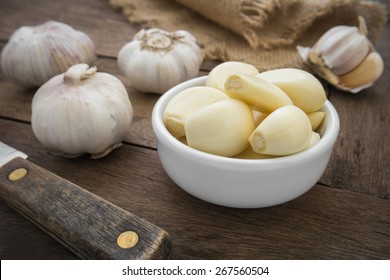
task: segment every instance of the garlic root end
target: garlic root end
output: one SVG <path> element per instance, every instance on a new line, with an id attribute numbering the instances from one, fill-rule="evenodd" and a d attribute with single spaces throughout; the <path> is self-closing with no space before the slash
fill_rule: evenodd
<path id="1" fill-rule="evenodd" d="M 90 159 L 96 159 L 101 158 L 106 156 L 114 150 L 122 146 L 122 142 L 118 143 L 117 143 L 111 146 L 104 151 L 103 152 L 91 154 Z"/>

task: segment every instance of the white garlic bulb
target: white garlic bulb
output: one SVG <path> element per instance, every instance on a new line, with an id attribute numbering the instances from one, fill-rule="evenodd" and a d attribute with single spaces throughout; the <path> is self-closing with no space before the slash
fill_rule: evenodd
<path id="1" fill-rule="evenodd" d="M 75 157 L 87 153 L 91 154 L 91 158 L 103 157 L 120 146 L 122 141 L 128 135 L 133 115 L 132 106 L 125 87 L 120 80 L 110 74 L 98 72 L 95 66 L 91 68 L 86 64 L 78 64 L 69 68 L 66 73 L 55 76 L 38 89 L 32 101 L 32 128 L 35 135 L 42 144 L 54 153 L 67 157 Z"/>
<path id="2" fill-rule="evenodd" d="M 372 44 L 367 37 L 367 29 L 363 18 L 359 17 L 360 27 L 342 25 L 333 27 L 322 35 L 312 48 L 299 46 L 297 48 L 301 57 L 308 67 L 338 89 L 355 93 L 371 86 L 381 77 L 384 69 L 384 64 L 382 59 L 378 52 L 376 52 Z"/>
<path id="3" fill-rule="evenodd" d="M 92 66 L 96 59 L 95 52 L 95 46 L 91 39 L 84 33 L 76 30 L 66 24 L 53 21 L 49 21 L 40 25 L 34 26 L 25 26 L 21 27 L 14 32 L 5 46 L 1 55 L 1 67 L 4 74 L 8 79 L 22 86 L 29 87 L 33 87 L 40 86 L 53 77 L 66 71 L 72 65 L 79 63 L 86 63 Z"/>
<path id="4" fill-rule="evenodd" d="M 203 55 L 201 49 L 197 43 L 195 38 L 188 31 L 180 30 L 170 33 L 160 29 L 153 28 L 148 30 L 142 29 L 134 36 L 133 40 L 122 47 L 118 55 L 118 67 L 125 73 L 133 87 L 139 91 L 162 94 L 172 87 L 182 82 L 197 76 L 203 59 Z"/>

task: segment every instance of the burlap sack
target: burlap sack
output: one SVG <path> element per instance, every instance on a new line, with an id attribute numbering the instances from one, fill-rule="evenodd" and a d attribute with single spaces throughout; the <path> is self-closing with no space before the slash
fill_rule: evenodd
<path id="1" fill-rule="evenodd" d="M 116 8 L 121 8 L 130 21 L 145 27 L 155 27 L 171 31 L 182 29 L 189 31 L 195 36 L 204 49 L 205 59 L 213 59 L 225 61 L 231 60 L 247 62 L 256 66 L 260 71 L 283 67 L 290 67 L 305 68 L 296 50 L 296 45 L 310 46 L 327 30 L 333 26 L 342 24 L 358 26 L 358 15 L 364 16 L 367 24 L 370 38 L 375 44 L 387 19 L 386 9 L 378 2 L 354 0 L 324 0 L 320 1 L 308 0 L 215 0 L 110 0 L 111 5 Z"/>

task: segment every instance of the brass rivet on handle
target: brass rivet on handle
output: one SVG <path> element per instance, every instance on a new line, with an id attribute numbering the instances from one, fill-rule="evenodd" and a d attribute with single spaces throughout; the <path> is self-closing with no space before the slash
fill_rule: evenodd
<path id="1" fill-rule="evenodd" d="M 14 181 L 22 179 L 27 173 L 27 170 L 24 168 L 19 168 L 14 170 L 9 174 L 8 178 L 9 180 Z"/>
<path id="2" fill-rule="evenodd" d="M 122 233 L 118 236 L 117 241 L 118 246 L 124 249 L 128 249 L 134 247 L 137 243 L 139 239 L 138 234 L 133 231 L 127 231 Z"/>

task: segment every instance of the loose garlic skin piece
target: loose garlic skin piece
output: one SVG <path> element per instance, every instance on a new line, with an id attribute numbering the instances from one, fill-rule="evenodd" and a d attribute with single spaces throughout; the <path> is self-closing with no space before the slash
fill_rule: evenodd
<path id="1" fill-rule="evenodd" d="M 89 68 L 88 64 L 78 64 L 71 67 L 63 74 L 55 76 L 38 89 L 32 101 L 32 117 L 31 121 L 34 134 L 43 145 L 54 153 L 66 157 L 76 157 L 87 153 L 91 154 L 91 158 L 98 158 L 103 157 L 122 144 L 122 140 L 128 135 L 133 115 L 132 106 L 125 87 L 120 80 L 110 74 L 97 72 L 95 67 Z"/>
<path id="2" fill-rule="evenodd" d="M 249 146 L 248 138 L 255 128 L 252 111 L 248 105 L 239 100 L 231 99 L 227 99 L 209 105 L 195 112 L 188 117 L 185 123 L 185 129 L 187 142 L 190 147 L 208 153 L 222 156 L 231 157 L 244 151 Z"/>
<path id="3" fill-rule="evenodd" d="M 241 73 L 253 76 L 257 75 L 259 72 L 256 67 L 250 64 L 236 61 L 228 61 L 220 64 L 216 66 L 212 69 L 208 75 L 206 82 L 206 86 L 213 87 L 223 91 L 225 90 L 225 83 L 228 77 L 233 74 L 237 73 Z"/>
<path id="4" fill-rule="evenodd" d="M 8 79 L 23 87 L 39 87 L 51 78 L 64 72 L 72 65 L 82 63 L 93 65 L 96 59 L 94 42 L 85 33 L 76 30 L 66 24 L 54 21 L 49 21 L 40 25 L 34 26 L 25 26 L 21 27 L 14 32 L 5 46 L 1 54 L 1 67 L 4 74 Z"/>
<path id="5" fill-rule="evenodd" d="M 305 112 L 298 107 L 293 105 L 289 105 L 280 108 L 271 113 L 267 118 L 265 118 L 249 137 L 249 141 L 254 151 L 261 154 L 277 156 L 287 156 L 304 150 L 309 145 L 312 135 L 312 129 L 310 121 Z"/>
<path id="6" fill-rule="evenodd" d="M 311 74 L 303 70 L 290 68 L 285 68 L 281 69 L 278 69 L 266 71 L 255 76 L 274 84 L 285 92 L 290 98 L 295 106 L 297 106 L 307 113 L 316 111 L 320 109 L 326 100 L 326 95 L 323 86 L 319 80 Z"/>
<path id="7" fill-rule="evenodd" d="M 289 97 L 285 92 L 275 85 L 263 79 L 257 77 L 244 74 L 233 74 L 228 77 L 225 83 L 225 92 L 232 98 L 239 99 L 256 108 L 260 111 L 265 113 L 269 113 L 281 107 L 288 105 L 292 105 L 293 103 Z"/>
<path id="8" fill-rule="evenodd" d="M 119 51 L 117 60 L 119 68 L 124 72 L 133 87 L 140 92 L 148 92 L 162 94 L 172 87 L 180 83 L 197 76 L 203 59 L 202 51 L 192 34 L 184 30 L 180 30 L 170 33 L 160 29 L 154 28 L 146 30 L 142 28 L 134 37 L 132 41 L 124 45 Z"/>
<path id="9" fill-rule="evenodd" d="M 165 125 L 168 130 L 173 136 L 177 138 L 185 136 L 185 132 L 184 125 L 187 118 L 189 116 L 198 110 L 206 106 L 219 101 L 229 99 L 229 96 L 223 92 L 214 88 L 207 87 L 203 86 L 197 86 L 199 87 L 194 87 L 184 90 L 178 94 L 170 101 L 165 109 L 163 117 L 163 121 Z"/>

